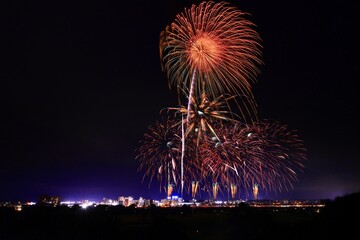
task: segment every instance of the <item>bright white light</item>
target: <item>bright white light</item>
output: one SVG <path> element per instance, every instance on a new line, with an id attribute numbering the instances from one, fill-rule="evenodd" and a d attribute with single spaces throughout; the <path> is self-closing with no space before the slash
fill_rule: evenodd
<path id="1" fill-rule="evenodd" d="M 79 205 L 84 209 L 85 209 L 90 206 L 96 204 L 94 202 L 90 201 L 86 201 L 81 204 Z"/>

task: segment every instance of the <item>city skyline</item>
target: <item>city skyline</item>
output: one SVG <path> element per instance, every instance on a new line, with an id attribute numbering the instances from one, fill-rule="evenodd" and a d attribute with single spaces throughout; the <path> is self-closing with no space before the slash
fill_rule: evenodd
<path id="1" fill-rule="evenodd" d="M 41 195 L 57 195 L 74 200 L 112 198 L 122 195 L 159 199 L 167 193 L 154 182 L 149 190 L 147 181 L 142 183 L 143 174 L 138 171 L 139 162 L 135 160 L 135 151 L 147 128 L 160 118 L 159 111 L 164 108 L 177 106 L 176 92 L 169 89 L 165 73 L 161 71 L 159 53 L 159 34 L 184 8 L 200 1 L 121 3 L 111 1 L 104 3 L 61 3 L 4 3 L 5 43 L 2 56 L 6 62 L 1 71 L 2 84 L 1 105 L 4 114 L 1 120 L 1 138 L 0 201 L 15 200 L 35 200 Z M 263 119 L 274 119 L 297 131 L 308 151 L 304 171 L 298 175 L 299 180 L 291 191 L 267 195 L 259 189 L 259 197 L 278 199 L 325 199 L 360 191 L 359 164 L 355 141 L 358 131 L 358 118 L 359 102 L 355 84 L 359 77 L 358 38 L 355 34 L 358 24 L 354 3 L 337 2 L 324 4 L 307 1 L 293 5 L 285 1 L 281 3 L 265 3 L 250 1 L 228 1 L 241 10 L 249 13 L 263 41 L 263 65 L 253 91 L 258 107 L 259 117 Z M 207 193 L 202 193 L 201 197 L 208 198 Z"/>

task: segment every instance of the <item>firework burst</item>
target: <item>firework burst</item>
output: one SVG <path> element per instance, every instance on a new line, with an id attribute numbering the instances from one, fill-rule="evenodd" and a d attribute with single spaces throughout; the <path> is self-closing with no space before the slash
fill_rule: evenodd
<path id="1" fill-rule="evenodd" d="M 163 63 L 163 68 L 167 73 L 169 81 L 169 86 L 175 85 L 178 89 L 179 93 L 184 90 L 189 91 L 185 94 L 191 99 L 192 95 L 199 95 L 202 91 L 201 82 L 205 82 L 208 90 L 213 97 L 226 93 L 238 95 L 246 97 L 252 110 L 256 112 L 254 99 L 251 90 L 251 84 L 255 79 L 259 72 L 257 65 L 263 63 L 260 59 L 261 53 L 260 37 L 254 29 L 255 25 L 245 18 L 248 14 L 239 10 L 225 2 L 216 3 L 212 1 L 200 3 L 198 6 L 192 5 L 190 9 L 185 8 L 184 12 L 177 15 L 175 21 L 160 34 L 160 57 Z"/>
<path id="2" fill-rule="evenodd" d="M 191 116 L 191 108 L 196 97 L 207 91 L 213 99 L 224 93 L 229 94 L 233 93 L 246 99 L 243 104 L 245 108 L 241 112 L 247 112 L 247 115 L 256 117 L 256 105 L 251 90 L 251 82 L 254 81 L 259 71 L 256 65 L 262 63 L 260 59 L 261 53 L 260 37 L 254 29 L 255 25 L 244 18 L 247 14 L 224 2 L 216 3 L 212 1 L 204 1 L 197 6 L 193 4 L 190 9 L 185 8 L 183 13 L 177 15 L 175 21 L 160 34 L 160 58 L 162 62 L 162 67 L 167 73 L 169 81 L 169 87 L 176 84 L 179 96 L 179 103 L 181 104 L 181 92 L 187 97 L 186 120 L 186 128 L 182 117 L 181 181 L 183 186 L 183 163 L 185 155 L 185 133 L 189 132 L 189 127 Z M 201 126 L 200 130 L 206 127 L 215 135 L 207 121 L 200 121 Z"/>
<path id="3" fill-rule="evenodd" d="M 287 126 L 275 121 L 264 120 L 253 124 L 242 124 L 238 123 L 234 124 L 220 125 L 216 128 L 220 141 L 209 138 L 204 141 L 199 150 L 201 158 L 203 177 L 212 179 L 210 181 L 217 181 L 229 187 L 235 185 L 242 189 L 246 196 L 253 192 L 253 185 L 266 192 L 280 192 L 284 190 L 289 190 L 293 187 L 293 183 L 297 181 L 297 173 L 304 168 L 303 162 L 306 158 L 306 150 L 303 143 L 299 138 L 295 131 L 289 130 Z"/>
<path id="4" fill-rule="evenodd" d="M 294 131 L 276 121 L 258 121 L 255 101 L 251 91 L 251 86 L 259 72 L 258 65 L 262 64 L 260 38 L 254 29 L 255 25 L 244 18 L 248 15 L 224 2 L 217 3 L 210 1 L 194 5 L 177 15 L 175 21 L 160 34 L 160 57 L 163 69 L 167 74 L 170 88 L 175 85 L 179 96 L 179 107 L 169 107 L 167 113 L 175 111 L 174 116 L 164 118 L 148 128 L 135 157 L 141 161 L 139 169 L 144 171 L 144 177 L 150 177 L 149 186 L 155 176 L 160 181 L 160 189 L 165 188 L 169 194 L 180 187 L 182 197 L 185 182 L 193 199 L 201 188 L 215 199 L 220 191 L 227 190 L 234 199 L 236 194 L 254 195 L 256 199 L 259 192 L 278 192 L 291 189 L 297 178 L 297 173 L 304 168 L 303 162 L 306 158 L 306 150 L 302 141 Z M 234 114 L 230 102 L 234 100 L 241 114 Z M 187 107 L 182 104 L 182 97 L 187 99 Z M 242 97 L 241 105 L 235 98 Z"/>
<path id="5" fill-rule="evenodd" d="M 160 185 L 160 192 L 164 187 L 169 193 L 168 188 L 179 190 L 180 174 L 181 144 L 181 129 L 178 121 L 164 116 L 160 121 L 157 121 L 154 125 L 150 125 L 142 140 L 139 141 L 140 145 L 136 150 L 136 158 L 140 163 L 138 171 L 144 171 L 143 180 L 149 177 L 149 187 L 155 177 L 156 177 Z M 199 163 L 195 160 L 193 148 L 191 142 L 195 141 L 189 141 L 189 145 L 186 154 L 187 157 L 184 166 L 187 170 L 184 180 L 188 183 L 195 179 L 199 179 Z M 186 189 L 191 190 L 191 185 L 188 184 Z"/>
<path id="6" fill-rule="evenodd" d="M 206 92 L 202 92 L 199 98 L 192 97 L 191 102 L 191 107 L 189 112 L 187 108 L 188 107 L 181 105 L 178 107 L 169 107 L 165 110 L 171 111 L 175 111 L 175 118 L 179 118 L 179 116 L 189 116 L 189 123 L 185 135 L 187 138 L 190 134 L 195 135 L 197 139 L 197 144 L 202 139 L 204 134 L 208 134 L 217 139 L 217 135 L 215 131 L 212 126 L 213 123 L 220 123 L 223 121 L 238 122 L 240 119 L 240 117 L 234 113 L 230 111 L 229 104 L 230 100 L 236 100 L 234 96 L 230 96 L 222 95 L 213 100 L 212 100 L 207 96 Z M 179 124 L 186 124 L 186 119 L 183 118 Z"/>
<path id="7" fill-rule="evenodd" d="M 140 161 L 139 171 L 145 170 L 144 177 L 149 177 L 149 186 L 156 175 L 161 187 L 165 183 L 169 184 L 177 182 L 178 176 L 177 166 L 178 164 L 178 157 L 180 153 L 179 147 L 181 138 L 178 125 L 176 121 L 168 118 L 164 118 L 161 120 L 156 122 L 155 125 L 148 127 L 148 131 L 144 134 L 144 138 L 140 142 L 140 147 L 136 150 L 137 154 L 136 158 Z"/>

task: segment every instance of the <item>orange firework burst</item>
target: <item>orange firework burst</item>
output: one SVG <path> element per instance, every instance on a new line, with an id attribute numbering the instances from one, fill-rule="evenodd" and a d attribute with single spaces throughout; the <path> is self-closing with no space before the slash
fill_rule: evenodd
<path id="1" fill-rule="evenodd" d="M 185 8 L 184 12 L 177 15 L 175 21 L 160 34 L 160 57 L 163 63 L 163 68 L 167 73 L 169 81 L 169 86 L 174 85 L 178 87 L 178 91 L 189 91 L 185 94 L 191 98 L 193 94 L 197 96 L 202 91 L 201 82 L 206 82 L 207 90 L 215 97 L 223 93 L 228 93 L 247 97 L 248 102 L 252 110 L 256 113 L 255 102 L 251 90 L 251 82 L 255 82 L 255 79 L 259 72 L 257 65 L 263 63 L 260 59 L 261 53 L 260 37 L 254 29 L 254 24 L 244 18 L 247 14 L 224 2 L 217 3 L 210 1 L 201 3 L 197 6 L 193 4 L 190 9 Z"/>

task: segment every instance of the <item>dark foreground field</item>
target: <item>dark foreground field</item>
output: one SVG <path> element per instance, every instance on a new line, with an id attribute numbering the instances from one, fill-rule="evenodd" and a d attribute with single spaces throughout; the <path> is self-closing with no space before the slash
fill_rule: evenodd
<path id="1" fill-rule="evenodd" d="M 99 206 L 87 209 L 83 209 L 75 207 L 46 207 L 34 206 L 25 208 L 20 212 L 16 212 L 11 208 L 0 208 L 0 240 L 15 239 L 39 240 L 56 239 L 66 240 L 71 239 L 212 239 L 358 239 L 360 227 L 359 223 L 359 193 L 327 202 L 326 206 L 318 211 L 314 208 L 256 208 L 243 205 L 232 208 L 192 208 L 188 207 L 166 208 L 151 207 L 145 208 Z"/>

